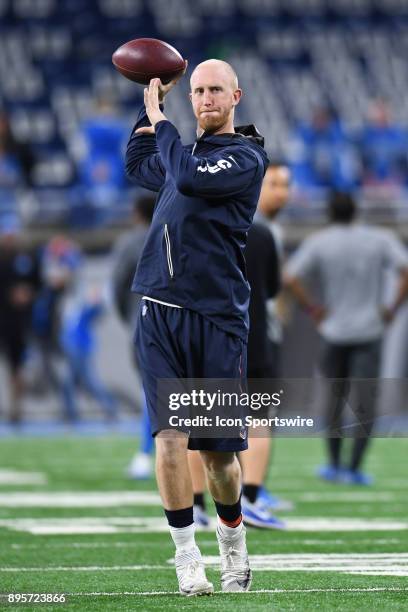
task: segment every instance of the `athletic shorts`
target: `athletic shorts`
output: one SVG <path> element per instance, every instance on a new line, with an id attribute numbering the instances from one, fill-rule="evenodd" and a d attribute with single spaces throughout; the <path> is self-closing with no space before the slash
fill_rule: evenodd
<path id="1" fill-rule="evenodd" d="M 226 333 L 200 314 L 189 309 L 169 306 L 143 299 L 140 305 L 136 324 L 135 345 L 142 378 L 153 437 L 164 428 L 158 423 L 163 423 L 163 418 L 159 418 L 158 410 L 165 410 L 158 402 L 157 389 L 159 379 L 233 379 L 245 381 L 246 375 L 246 344 L 237 336 Z M 222 451 L 227 452 L 247 450 L 246 428 L 239 438 L 189 438 L 189 449 L 194 450 Z"/>

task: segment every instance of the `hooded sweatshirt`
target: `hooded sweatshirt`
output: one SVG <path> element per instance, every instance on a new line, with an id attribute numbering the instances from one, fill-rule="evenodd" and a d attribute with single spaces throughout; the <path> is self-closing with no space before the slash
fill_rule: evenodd
<path id="1" fill-rule="evenodd" d="M 136 129 L 150 124 L 143 106 L 127 147 L 126 168 L 128 177 L 142 187 L 159 192 L 151 225 L 133 283 L 132 290 L 152 299 L 198 312 L 226 332 L 238 336 L 246 343 L 249 326 L 248 312 L 250 289 L 246 276 L 244 253 L 248 231 L 252 222 L 268 160 L 263 148 L 263 140 L 254 126 L 237 127 L 234 134 L 213 135 L 205 133 L 193 145 L 183 146 L 176 127 L 168 120 L 157 122 L 154 135 L 135 134 Z"/>

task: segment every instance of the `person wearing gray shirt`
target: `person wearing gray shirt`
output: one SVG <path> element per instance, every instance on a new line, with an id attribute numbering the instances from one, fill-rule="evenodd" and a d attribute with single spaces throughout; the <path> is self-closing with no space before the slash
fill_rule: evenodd
<path id="1" fill-rule="evenodd" d="M 113 254 L 113 266 L 111 278 L 111 288 L 114 306 L 120 318 L 130 329 L 134 329 L 135 317 L 141 300 L 141 296 L 131 292 L 131 286 L 134 276 L 149 230 L 155 204 L 155 198 L 150 195 L 140 196 L 136 201 L 133 208 L 132 223 L 133 227 L 127 232 L 121 236 L 115 246 Z M 154 447 L 150 429 L 150 425 L 144 392 L 142 392 L 142 408 L 140 446 L 140 451 L 134 455 L 127 469 L 127 475 L 133 479 L 146 479 L 151 477 L 153 466 L 152 458 Z M 134 365 L 139 369 L 133 345 L 132 354 Z"/>
<path id="2" fill-rule="evenodd" d="M 330 226 L 307 238 L 287 263 L 284 282 L 300 305 L 308 312 L 316 324 L 323 341 L 321 368 L 327 378 L 342 379 L 328 405 L 328 447 L 330 463 L 319 471 L 320 477 L 332 481 L 344 481 L 356 484 L 370 484 L 371 479 L 359 470 L 372 429 L 374 418 L 374 402 L 367 396 L 368 385 L 358 385 L 360 430 L 354 441 L 350 460 L 345 466 L 341 461 L 341 436 L 342 412 L 348 392 L 347 379 L 376 379 L 379 374 L 381 343 L 385 325 L 393 319 L 397 311 L 408 295 L 408 253 L 392 232 L 379 228 L 354 224 L 356 205 L 350 194 L 334 193 L 329 202 Z M 385 306 L 383 302 L 383 286 L 387 269 L 397 269 L 400 278 L 398 288 L 392 304 Z"/>

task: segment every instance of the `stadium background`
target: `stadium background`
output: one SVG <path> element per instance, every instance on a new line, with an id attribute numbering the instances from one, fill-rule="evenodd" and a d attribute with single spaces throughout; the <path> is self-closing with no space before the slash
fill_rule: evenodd
<path id="1" fill-rule="evenodd" d="M 167 39 L 194 65 L 208 56 L 227 58 L 236 67 L 245 95 L 237 111 L 237 124 L 254 121 L 265 136 L 267 149 L 273 156 L 289 158 L 295 173 L 294 198 L 284 217 L 304 222 L 317 221 L 324 197 L 321 187 L 361 188 L 367 214 L 386 222 L 407 221 L 406 127 L 408 123 L 405 58 L 408 44 L 408 5 L 402 0 L 199 0 L 193 4 L 183 0 L 151 0 L 80 0 L 2 0 L 0 4 L 1 34 L 0 49 L 1 105 L 7 111 L 15 137 L 30 144 L 35 157 L 29 180 L 31 189 L 2 194 L 2 207 L 16 207 L 27 225 L 37 227 L 59 222 L 83 225 L 95 222 L 85 204 L 87 181 L 79 161 L 82 154 L 78 135 L 84 122 L 95 113 L 95 102 L 103 98 L 116 101 L 125 127 L 131 125 L 141 97 L 141 88 L 126 80 L 111 67 L 111 52 L 126 40 L 146 35 Z M 305 136 L 304 129 L 320 107 L 329 108 L 341 123 L 341 130 L 333 129 L 327 138 L 335 149 L 321 165 L 331 166 L 323 179 L 309 172 L 307 139 L 312 139 L 314 132 Z M 370 178 L 362 163 L 376 145 L 364 131 L 372 100 L 383 97 L 388 101 L 392 117 L 390 134 L 384 136 L 381 168 Z M 194 133 L 194 123 L 187 96 L 189 82 L 185 79 L 167 100 L 166 112 L 176 119 L 183 139 L 190 140 Z M 122 221 L 131 198 L 120 194 L 111 214 L 116 223 Z M 320 141 L 322 157 L 327 153 Z"/>
<path id="2" fill-rule="evenodd" d="M 109 278 L 114 241 L 128 228 L 132 203 L 142 193 L 127 183 L 118 168 L 123 162 L 123 147 L 141 101 L 142 88 L 124 79 L 111 65 L 111 53 L 126 40 L 144 36 L 161 38 L 176 46 L 191 66 L 211 56 L 229 60 L 237 71 L 245 95 L 238 109 L 237 123 L 254 122 L 266 138 L 266 147 L 272 158 L 287 159 L 293 171 L 292 199 L 280 216 L 289 252 L 305 236 L 325 223 L 324 201 L 331 188 L 350 189 L 359 200 L 362 219 L 394 229 L 405 241 L 408 236 L 408 106 L 407 97 L 408 3 L 404 0 L 195 0 L 31 0 L 0 0 L 0 106 L 9 122 L 13 139 L 28 146 L 19 161 L 0 156 L 0 219 L 13 217 L 21 221 L 25 245 L 34 249 L 61 232 L 73 238 L 84 251 L 83 278 L 103 285 Z M 55 396 L 38 391 L 27 366 L 28 392 L 24 399 L 24 420 L 18 436 L 7 423 L 7 378 L 1 366 L 0 419 L 2 472 L 38 471 L 47 474 L 43 483 L 28 483 L 26 491 L 118 490 L 135 488 L 121 474 L 133 450 L 133 441 L 119 436 L 136 429 L 139 398 L 137 377 L 132 368 L 129 347 L 129 333 L 111 310 L 98 327 L 98 366 L 105 381 L 121 398 L 121 421 L 114 431 L 101 422 L 100 412 L 87 397 L 81 398 L 83 423 L 73 429 L 61 423 L 61 411 Z M 405 471 L 398 468 L 406 457 L 406 440 L 386 441 L 370 460 L 378 475 L 378 485 L 365 498 L 345 489 L 349 504 L 334 491 L 331 502 L 323 501 L 328 492 L 311 478 L 312 463 L 299 464 L 307 455 L 317 460 L 319 445 L 308 451 L 305 442 L 294 451 L 278 448 L 274 486 L 297 499 L 300 515 L 359 517 L 366 520 L 399 518 L 402 525 L 407 492 Z M 277 549 L 258 538 L 259 552 L 291 552 L 403 554 L 404 532 L 372 534 L 369 529 L 363 546 L 356 531 L 335 545 L 324 530 L 311 545 L 294 533 L 275 538 Z M 97 558 L 63 553 L 59 536 L 16 535 L 4 524 L 3 567 L 36 565 L 37 538 L 44 537 L 45 549 L 38 559 L 39 565 L 94 565 Z M 308 318 L 293 307 L 285 333 L 284 373 L 289 376 L 311 376 L 317 347 L 316 334 Z M 387 377 L 405 377 L 408 369 L 407 343 L 408 311 L 404 308 L 386 336 L 382 374 Z M 358 588 L 382 588 L 383 603 L 403 610 L 402 579 L 392 578 L 392 583 L 363 575 L 341 585 L 358 589 L 343 609 L 362 608 L 369 595 Z M 18 583 L 20 590 L 57 584 L 64 590 L 115 591 L 115 582 L 99 574 L 76 589 L 73 573 L 67 581 L 43 582 L 37 574 L 15 582 L 14 574 L 0 573 L 0 592 Z M 166 99 L 166 114 L 175 121 L 185 143 L 194 137 L 194 123 L 187 96 L 187 78 Z M 111 179 L 96 172 L 98 139 L 92 140 L 89 127 L 91 121 L 109 123 L 116 153 L 111 160 Z M 29 517 L 43 519 L 81 516 L 81 511 L 55 509 L 51 500 L 47 511 L 16 503 L 0 508 L 3 521 Z M 341 609 L 343 595 L 333 595 L 333 599 L 303 599 L 299 592 L 289 604 L 289 599 L 276 600 L 282 609 L 314 609 L 318 606 Z M 297 583 L 288 575 L 282 582 L 284 590 L 312 584 L 328 589 L 337 587 L 338 575 L 329 573 L 321 584 L 302 576 Z M 145 564 L 158 564 L 155 552 L 160 537 L 154 534 L 141 542 L 146 549 Z M 373 117 L 382 110 L 391 117 L 378 138 L 373 135 Z M 166 571 L 159 588 L 150 577 L 141 591 L 174 589 Z M 23 489 L 3 475 L 3 498 Z M 88 443 L 76 435 L 112 434 Z M 139 552 L 142 535 L 136 533 L 127 537 Z M 114 119 L 100 113 L 103 107 L 117 107 Z M 116 516 L 132 516 L 133 507 L 120 507 Z M 318 120 L 328 121 L 328 131 L 319 137 Z M 127 583 L 125 569 L 118 589 L 132 591 Z M 270 588 L 269 573 L 263 575 L 262 588 Z M 121 562 L 109 553 L 104 561 L 126 565 Z M 66 436 L 35 440 L 31 435 Z M 81 543 L 92 546 L 93 538 L 87 534 Z M 168 546 L 159 563 L 172 556 Z M 69 461 L 72 456 L 79 457 L 75 470 Z M 110 475 L 104 480 L 96 462 Z M 305 502 L 308 493 L 316 496 L 316 502 Z M 55 545 L 61 557 L 49 557 Z M 120 535 L 111 538 L 114 551 Z M 257 605 L 269 605 L 271 600 L 261 599 Z M 144 516 L 144 507 L 138 507 L 135 514 Z M 102 517 L 114 512 L 103 508 Z M 161 516 L 155 506 L 151 514 Z"/>

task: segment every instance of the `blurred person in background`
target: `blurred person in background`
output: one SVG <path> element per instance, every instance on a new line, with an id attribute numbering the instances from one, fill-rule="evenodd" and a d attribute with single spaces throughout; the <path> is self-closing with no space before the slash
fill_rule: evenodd
<path id="1" fill-rule="evenodd" d="M 386 100 L 378 98 L 372 101 L 368 111 L 367 124 L 362 133 L 360 145 L 363 164 L 364 184 L 376 186 L 380 184 L 401 185 L 406 182 L 407 170 L 407 157 L 406 153 L 407 141 L 407 135 L 404 129 L 393 121 L 391 109 Z"/>
<path id="2" fill-rule="evenodd" d="M 96 226 L 111 220 L 115 213 L 115 207 L 118 203 L 122 192 L 126 185 L 126 180 L 123 171 L 123 155 L 128 133 L 127 125 L 119 116 L 112 100 L 106 97 L 97 100 L 95 114 L 81 124 L 79 134 L 77 135 L 76 148 L 78 160 L 78 172 L 81 189 L 87 207 L 91 209 L 91 220 Z M 76 219 L 74 221 L 80 223 L 82 219 Z"/>
<path id="3" fill-rule="evenodd" d="M 0 110 L 0 187 L 13 187 L 25 185 L 30 186 L 32 182 L 32 178 L 31 174 L 34 163 L 34 157 L 30 147 L 25 143 L 19 142 L 13 135 L 8 117 L 4 110 Z"/>
<path id="4" fill-rule="evenodd" d="M 108 421 L 114 421 L 117 417 L 117 400 L 105 386 L 98 373 L 94 362 L 97 345 L 97 341 L 95 333 L 95 325 L 105 313 L 106 307 L 101 290 L 96 286 L 92 286 L 79 292 L 67 301 L 62 320 L 60 339 L 62 349 L 68 364 L 68 368 L 63 383 L 66 417 L 70 422 L 78 421 L 80 416 L 77 399 L 77 389 L 82 387 L 102 408 Z"/>
<path id="5" fill-rule="evenodd" d="M 119 315 L 122 321 L 133 328 L 134 319 L 136 316 L 136 311 L 141 299 L 139 295 L 131 292 L 131 286 L 136 268 L 148 233 L 153 213 L 155 202 L 155 198 L 149 195 L 138 197 L 134 204 L 131 222 L 132 228 L 128 231 L 120 236 L 114 247 L 113 254 L 112 289 L 114 304 Z"/>
<path id="6" fill-rule="evenodd" d="M 111 285 L 114 305 L 119 316 L 128 328 L 133 330 L 137 309 L 141 299 L 139 295 L 130 291 L 137 265 L 151 224 L 155 202 L 155 197 L 148 195 L 137 199 L 134 205 L 132 221 L 133 228 L 120 237 L 114 249 L 113 256 L 114 260 Z M 130 477 L 136 479 L 150 478 L 153 472 L 152 457 L 154 450 L 154 441 L 152 437 L 145 396 L 142 391 L 143 404 L 142 409 L 142 417 L 140 427 L 140 449 L 135 455 L 130 463 L 127 472 Z M 138 371 L 137 356 L 132 342 L 132 359 Z"/>
<path id="7" fill-rule="evenodd" d="M 10 374 L 10 421 L 16 424 L 21 421 L 21 402 L 24 389 L 23 380 L 23 367 L 28 344 L 31 336 L 31 320 L 33 304 L 41 285 L 40 267 L 37 255 L 29 252 L 21 244 L 21 229 L 19 219 L 12 215 L 7 215 L 0 219 L 0 348 L 5 356 Z"/>
<path id="8" fill-rule="evenodd" d="M 248 342 L 248 393 L 259 393 L 262 387 L 262 378 L 271 379 L 274 371 L 273 356 L 266 333 L 267 323 L 266 303 L 268 298 L 274 297 L 278 292 L 280 284 L 279 261 L 276 248 L 272 234 L 264 224 L 254 222 L 249 230 L 245 252 L 247 275 L 251 288 L 249 311 L 250 324 Z M 266 427 L 255 431 L 248 429 L 248 449 L 239 456 L 243 475 L 242 498 L 242 516 L 245 524 L 262 528 L 284 528 L 284 523 L 271 515 L 268 508 L 257 499 L 265 479 L 269 461 L 270 439 L 270 429 Z M 194 521 L 197 525 L 206 526 L 210 523 L 206 512 L 204 496 L 205 484 L 205 476 L 201 457 L 197 451 L 189 451 L 188 455 L 194 494 Z M 269 413 L 268 408 L 263 408 L 256 412 L 257 418 L 266 418 Z"/>
<path id="9" fill-rule="evenodd" d="M 321 106 L 315 109 L 310 122 L 300 123 L 295 130 L 289 149 L 289 154 L 291 169 L 293 173 L 293 180 L 300 189 L 321 188 L 335 189 L 348 191 L 356 187 L 360 179 L 360 166 L 358 153 L 339 120 L 335 118 L 333 112 L 327 107 Z"/>
<path id="10" fill-rule="evenodd" d="M 279 221 L 279 214 L 289 201 L 291 182 L 291 173 L 288 166 L 284 163 L 277 161 L 269 165 L 262 187 L 255 220 L 267 226 L 273 236 L 279 260 L 279 265 L 282 266 L 284 261 L 284 231 Z M 285 315 L 285 305 L 281 291 L 278 296 L 267 300 L 267 334 L 270 350 L 273 356 L 271 363 L 273 370 L 273 379 L 282 377 L 281 364 L 281 346 L 283 339 L 283 322 Z"/>
<path id="11" fill-rule="evenodd" d="M 78 246 L 68 238 L 62 235 L 55 235 L 44 247 L 41 258 L 41 272 L 43 284 L 33 306 L 33 329 L 36 347 L 38 351 L 40 364 L 39 373 L 39 380 L 42 385 L 51 386 L 60 395 L 62 391 L 62 354 L 59 340 L 61 324 L 61 312 L 64 299 L 72 287 L 79 267 L 81 263 L 81 254 Z"/>
<path id="12" fill-rule="evenodd" d="M 290 189 L 290 172 L 285 163 L 273 162 L 268 165 L 263 182 L 254 222 L 249 231 L 245 255 L 248 280 L 251 287 L 251 293 L 249 309 L 250 325 L 248 341 L 248 389 L 250 393 L 259 392 L 263 379 L 267 380 L 280 377 L 280 343 L 282 339 L 282 327 L 277 310 L 275 297 L 280 289 L 280 265 L 283 258 L 282 231 L 274 219 L 288 201 Z M 259 528 L 280 529 L 285 527 L 284 522 L 273 516 L 272 512 L 278 509 L 291 509 L 293 505 L 274 496 L 264 488 L 270 458 L 271 444 L 271 433 L 269 428 L 258 429 L 255 436 L 249 429 L 248 450 L 239 456 L 243 472 L 242 514 L 245 523 Z M 202 463 L 198 453 L 189 451 L 189 464 L 192 475 L 194 494 L 194 520 L 197 525 L 205 526 L 210 523 L 206 511 L 204 493 L 206 486 Z M 259 417 L 267 417 L 267 414 L 256 412 Z"/>
<path id="13" fill-rule="evenodd" d="M 11 130 L 9 119 L 5 111 L 0 109 L 0 203 L 1 209 L 0 214 L 4 214 L 8 213 L 18 215 L 17 189 L 31 185 L 32 176 L 31 176 L 34 160 L 31 150 L 25 143 L 20 143 L 15 139 Z"/>
<path id="14" fill-rule="evenodd" d="M 350 389 L 348 381 L 354 379 L 378 379 L 382 338 L 386 324 L 392 321 L 408 294 L 408 254 L 404 247 L 389 230 L 355 224 L 356 204 L 351 196 L 343 193 L 334 193 L 330 199 L 328 208 L 331 226 L 307 238 L 290 259 L 286 269 L 285 283 L 301 306 L 313 319 L 322 338 L 321 369 L 324 376 L 331 379 L 342 379 L 332 388 L 327 407 L 328 435 L 327 443 L 329 463 L 319 470 L 319 476 L 328 481 L 367 485 L 373 480 L 361 471 L 361 466 L 370 437 L 375 417 L 375 402 L 370 391 L 370 383 L 357 385 L 358 401 L 355 415 L 358 421 L 350 458 L 346 459 L 341 453 L 342 447 L 341 429 L 342 425 L 342 415 Z M 392 303 L 385 307 L 382 300 L 385 270 L 390 268 L 397 269 L 400 278 L 398 287 Z M 317 299 L 317 289 L 311 291 L 309 282 L 317 282 L 321 297 Z"/>
<path id="15" fill-rule="evenodd" d="M 272 379 L 281 377 L 281 345 L 283 338 L 283 316 L 284 307 L 282 296 L 279 292 L 280 284 L 280 270 L 284 257 L 283 230 L 276 218 L 288 202 L 291 182 L 291 174 L 287 165 L 279 160 L 270 163 L 265 175 L 255 217 L 255 229 L 259 233 L 259 226 L 266 228 L 272 237 L 277 259 L 274 265 L 272 253 L 268 259 L 260 255 L 256 233 L 249 232 L 249 240 L 246 253 L 248 276 L 251 287 L 250 316 L 251 325 L 248 341 L 248 379 Z M 243 479 L 244 485 L 243 494 L 246 501 L 253 505 L 247 507 L 253 513 L 267 514 L 279 510 L 289 510 L 293 508 L 292 503 L 272 495 L 264 486 L 271 455 L 271 431 L 267 429 L 262 436 L 250 437 L 248 451 L 242 454 Z M 284 526 L 282 522 L 272 518 L 270 526 L 280 528 Z M 266 261 L 262 270 L 261 261 Z"/>

